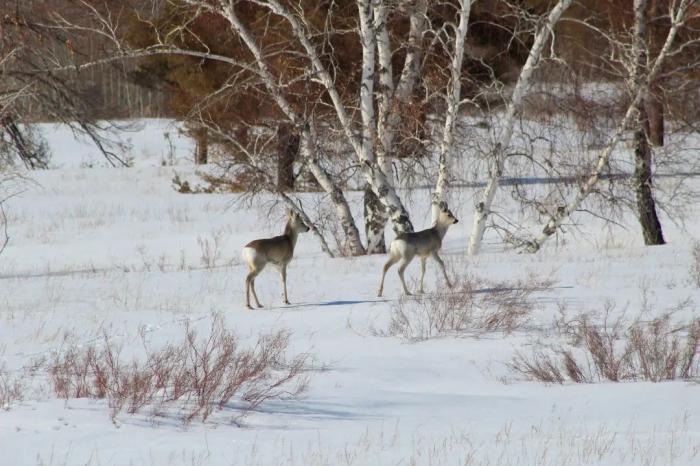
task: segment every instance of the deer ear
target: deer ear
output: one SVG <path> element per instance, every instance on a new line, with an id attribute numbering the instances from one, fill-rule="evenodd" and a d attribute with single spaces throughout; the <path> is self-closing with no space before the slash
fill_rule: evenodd
<path id="1" fill-rule="evenodd" d="M 448 213 L 449 211 L 447 203 L 444 201 L 440 201 L 439 206 L 442 212 Z"/>

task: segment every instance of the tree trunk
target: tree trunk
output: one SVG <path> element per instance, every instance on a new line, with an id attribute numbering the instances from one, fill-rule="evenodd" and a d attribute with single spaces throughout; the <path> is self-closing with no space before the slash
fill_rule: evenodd
<path id="1" fill-rule="evenodd" d="M 664 103 L 663 92 L 658 84 L 652 85 L 646 104 L 646 111 L 648 119 L 648 139 L 652 146 L 661 147 L 664 145 L 664 125 L 665 121 L 664 114 Z"/>
<path id="2" fill-rule="evenodd" d="M 299 137 L 292 132 L 291 124 L 280 124 L 277 130 L 278 143 L 277 172 L 277 184 L 279 190 L 285 192 L 294 190 L 294 175 L 293 166 L 299 150 Z"/>
<path id="3" fill-rule="evenodd" d="M 364 189 L 364 207 L 365 229 L 367 241 L 367 254 L 386 254 L 386 246 L 384 234 L 385 227 L 387 220 L 385 213 L 386 210 L 368 182 Z"/>
<path id="4" fill-rule="evenodd" d="M 195 165 L 208 164 L 208 132 L 206 128 L 197 128 L 194 132 L 194 136 L 196 145 L 195 158 Z"/>
<path id="5" fill-rule="evenodd" d="M 647 132 L 648 140 L 652 146 L 659 147 L 664 146 L 664 97 L 663 90 L 658 79 L 655 79 L 651 84 L 649 93 L 646 104 L 646 109 L 649 127 Z M 655 51 L 663 42 L 664 21 L 665 15 L 664 0 L 651 0 L 648 11 L 648 42 L 650 50 Z"/>
<path id="6" fill-rule="evenodd" d="M 650 92 L 646 91 L 642 96 L 641 100 L 636 109 L 637 113 L 635 123 L 634 139 L 635 143 L 635 158 L 634 185 L 637 204 L 637 213 L 642 229 L 645 245 L 656 245 L 665 244 L 661 227 L 656 211 L 652 190 L 652 165 L 651 148 L 646 134 L 651 124 L 644 104 L 650 102 Z M 648 80 L 647 60 L 648 56 L 647 41 L 647 0 L 634 0 L 635 20 L 634 37 L 635 64 L 632 76 L 636 89 L 643 89 L 644 85 Z"/>
<path id="7" fill-rule="evenodd" d="M 634 183 L 639 221 L 642 229 L 645 245 L 661 245 L 665 244 L 661 225 L 656 210 L 652 189 L 652 154 L 645 130 L 646 123 L 648 119 L 643 106 L 639 112 L 636 129 L 634 134 L 635 146 L 635 158 Z"/>

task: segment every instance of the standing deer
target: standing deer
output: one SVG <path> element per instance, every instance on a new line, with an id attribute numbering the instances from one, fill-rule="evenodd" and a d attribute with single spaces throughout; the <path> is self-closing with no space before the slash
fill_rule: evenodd
<path id="1" fill-rule="evenodd" d="M 442 241 L 449 227 L 458 222 L 446 205 L 442 203 L 438 217 L 432 228 L 410 233 L 400 233 L 392 242 L 389 249 L 389 257 L 383 268 L 383 273 L 377 297 L 382 297 L 385 277 L 387 272 L 396 262 L 401 261 L 398 272 L 404 291 L 407 295 L 411 295 L 404 280 L 404 272 L 416 254 L 421 258 L 421 272 L 419 293 L 423 293 L 423 281 L 426 263 L 428 256 L 432 256 L 441 268 L 443 274 L 448 286 L 453 287 L 446 273 L 444 264 L 438 253 L 442 245 Z"/>
<path id="2" fill-rule="evenodd" d="M 246 278 L 246 307 L 252 309 L 250 302 L 250 291 L 252 291 L 257 307 L 262 308 L 254 288 L 255 279 L 268 263 L 275 265 L 279 268 L 282 280 L 285 304 L 289 304 L 287 293 L 286 278 L 286 269 L 293 257 L 294 250 L 299 232 L 308 232 L 310 228 L 303 221 L 297 213 L 290 211 L 283 235 L 270 238 L 259 239 L 249 242 L 242 250 L 243 261 L 247 264 L 249 272 Z"/>

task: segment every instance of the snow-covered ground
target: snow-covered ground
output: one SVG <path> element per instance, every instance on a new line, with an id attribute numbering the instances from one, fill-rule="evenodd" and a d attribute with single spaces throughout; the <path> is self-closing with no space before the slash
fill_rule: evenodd
<path id="1" fill-rule="evenodd" d="M 692 249 L 700 234 L 700 206 L 691 206 L 682 227 L 663 217 L 668 246 L 644 248 L 635 218 L 627 216 L 620 227 L 609 228 L 590 218 L 536 255 L 518 254 L 503 247 L 495 233 L 487 237 L 485 254 L 466 258 L 466 238 L 472 222 L 472 189 L 463 189 L 451 207 L 460 222 L 448 232 L 443 250 L 450 274 L 503 282 L 552 280 L 551 289 L 536 293 L 534 311 L 525 328 L 509 334 L 487 333 L 476 336 L 444 336 L 415 343 L 382 334 L 401 295 L 395 268 L 388 273 L 384 299 L 375 296 L 384 257 L 327 258 L 311 235 L 301 237 L 288 275 L 291 306 L 281 305 L 279 277 L 268 269 L 257 279 L 257 292 L 266 309 L 251 311 L 244 308 L 244 268 L 240 259 L 240 248 L 251 239 L 276 234 L 283 229 L 284 211 L 263 196 L 251 206 L 237 201 L 236 195 L 182 195 L 172 189 L 173 174 L 192 175 L 191 142 L 166 121 L 152 121 L 130 135 L 131 168 L 107 168 L 93 148 L 72 140 L 63 128 L 46 126 L 43 131 L 53 152 L 52 169 L 29 173 L 20 193 L 7 203 L 9 245 L 0 258 L 0 366 L 7 378 L 18 374 L 36 358 L 108 337 L 138 355 L 144 337 L 153 348 L 182 338 L 186 323 L 205 332 L 217 314 L 230 330 L 247 340 L 270 330 L 287 329 L 292 332 L 290 354 L 310 353 L 309 390 L 299 399 L 271 400 L 241 419 L 234 404 L 205 421 L 183 425 L 176 417 L 120 414 L 113 423 L 106 400 L 57 399 L 41 373 L 29 382 L 22 399 L 0 409 L 0 465 L 134 464 L 327 465 L 568 464 L 700 464 L 700 384 L 687 382 L 639 382 L 549 385 L 523 380 L 506 367 L 517 351 L 527 352 L 535 341 L 554 339 L 554 321 L 563 307 L 570 314 L 604 309 L 606 301 L 633 318 L 644 308 L 650 318 L 685 303 L 675 314 L 680 320 L 698 316 L 700 292 L 691 279 Z M 412 190 L 410 210 L 418 227 L 428 224 L 428 191 Z M 438 269 L 429 261 L 426 286 L 429 293 L 442 281 Z M 357 219 L 361 218 L 361 193 L 350 193 Z M 414 288 L 419 268 L 416 260 L 407 273 Z M 517 212 L 502 196 L 499 207 Z"/>

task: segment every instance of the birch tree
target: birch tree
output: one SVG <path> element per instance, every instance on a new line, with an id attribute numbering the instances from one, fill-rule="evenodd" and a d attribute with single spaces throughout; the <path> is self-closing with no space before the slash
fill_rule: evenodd
<path id="1" fill-rule="evenodd" d="M 419 79 L 420 68 L 423 52 L 422 38 L 427 26 L 427 0 L 417 0 L 411 5 L 404 6 L 409 9 L 409 29 L 406 46 L 406 54 L 400 75 L 396 84 L 393 71 L 394 47 L 390 39 L 388 21 L 388 6 L 385 0 L 373 1 L 374 29 L 376 37 L 379 91 L 377 95 L 377 164 L 386 175 L 389 183 L 395 184 L 391 162 L 397 131 L 401 121 L 400 108 L 410 100 Z M 365 225 L 367 241 L 367 250 L 369 254 L 386 252 L 384 233 L 387 221 L 386 209 L 368 183 L 365 195 Z"/>
<path id="2" fill-rule="evenodd" d="M 633 80 L 632 97 L 625 113 L 607 144 L 598 155 L 596 163 L 591 169 L 591 174 L 580 184 L 574 197 L 567 204 L 559 206 L 553 211 L 549 213 L 549 218 L 541 232 L 527 242 L 526 248 L 527 252 L 537 252 L 580 207 L 599 182 L 612 154 L 628 128 L 636 126 L 640 109 L 652 83 L 661 71 L 666 61 L 671 57 L 681 52 L 690 43 L 681 43 L 674 46 L 677 35 L 688 19 L 690 9 L 696 4 L 698 0 L 681 0 L 671 5 L 669 13 L 671 24 L 661 49 L 657 55 L 647 66 L 647 71 L 642 78 Z"/>
<path id="3" fill-rule="evenodd" d="M 432 197 L 432 217 L 435 222 L 441 209 L 441 205 L 445 203 L 445 194 L 448 182 L 448 172 L 449 162 L 452 157 L 455 143 L 455 128 L 459 114 L 461 99 L 461 87 L 462 67 L 471 6 L 471 0 L 460 0 L 459 21 L 455 31 L 454 48 L 452 54 L 450 69 L 450 79 L 445 97 L 446 101 L 446 112 L 439 154 L 439 165 L 436 184 Z"/>
<path id="4" fill-rule="evenodd" d="M 468 244 L 468 253 L 475 256 L 480 250 L 487 223 L 500 180 L 503 175 L 505 157 L 512 138 L 516 116 L 522 107 L 522 103 L 527 91 L 531 85 L 533 73 L 539 62 L 546 44 L 553 35 L 555 26 L 566 9 L 572 4 L 572 0 L 559 0 L 536 31 L 533 43 L 525 63 L 521 70 L 503 117 L 499 134 L 490 156 L 489 176 L 486 186 L 481 194 L 475 207 L 474 220 Z"/>

